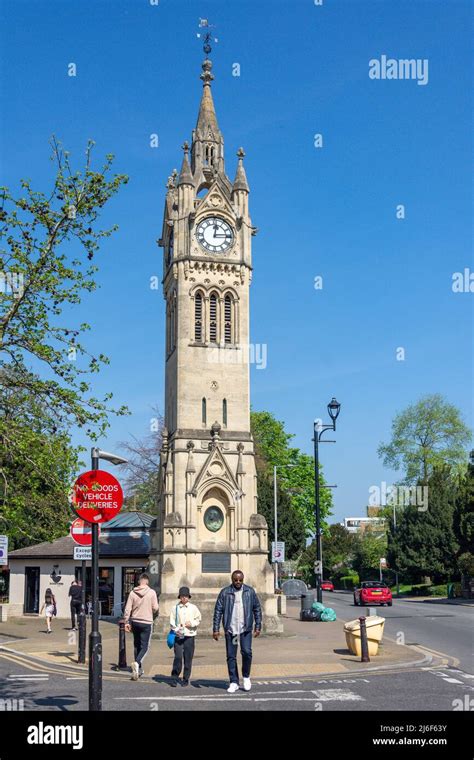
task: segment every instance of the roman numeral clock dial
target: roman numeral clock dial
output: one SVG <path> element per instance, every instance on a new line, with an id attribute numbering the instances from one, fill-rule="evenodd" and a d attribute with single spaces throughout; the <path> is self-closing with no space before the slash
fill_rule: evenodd
<path id="1" fill-rule="evenodd" d="M 221 253 L 225 252 L 231 247 L 234 237 L 232 229 L 228 223 L 222 219 L 217 217 L 208 217 L 200 222 L 196 231 L 196 236 L 199 243 L 206 251 L 213 253 Z"/>

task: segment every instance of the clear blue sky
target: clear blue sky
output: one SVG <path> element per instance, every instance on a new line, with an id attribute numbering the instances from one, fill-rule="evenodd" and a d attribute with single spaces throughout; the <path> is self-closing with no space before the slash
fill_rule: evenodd
<path id="1" fill-rule="evenodd" d="M 97 395 L 112 389 L 117 404 L 126 403 L 134 414 L 112 422 L 109 438 L 100 444 L 112 450 L 131 433 L 140 436 L 148 431 L 151 404 L 163 404 L 164 307 L 161 292 L 149 290 L 149 276 L 161 274 L 161 251 L 154 242 L 160 235 L 166 178 L 181 163 L 181 145 L 195 125 L 201 89 L 199 74 L 203 53 L 196 37 L 198 17 L 209 17 L 217 26 L 213 90 L 220 127 L 224 134 L 228 175 L 234 176 L 237 147 L 244 146 L 253 221 L 261 230 L 254 240 L 254 278 L 251 290 L 252 341 L 268 345 L 268 367 L 251 373 L 253 408 L 271 410 L 295 435 L 295 444 L 310 453 L 313 419 L 325 414 L 326 404 L 334 394 L 342 404 L 336 443 L 321 448 L 327 481 L 336 484 L 334 520 L 364 512 L 370 486 L 397 477 L 383 468 L 375 452 L 380 441 L 388 439 L 393 414 L 426 393 L 441 392 L 472 422 L 472 294 L 451 292 L 452 273 L 471 266 L 471 142 L 470 3 L 466 0 L 325 0 L 321 8 L 311 0 L 216 2 L 188 0 L 160 0 L 158 7 L 146 0 L 2 0 L 2 182 L 13 187 L 25 175 L 40 189 L 48 189 L 51 176 L 48 139 L 54 132 L 78 162 L 88 138 L 96 140 L 96 157 L 115 152 L 117 170 L 130 175 L 130 182 L 104 212 L 104 224 L 119 222 L 120 230 L 101 247 L 98 291 L 73 315 L 78 324 L 85 318 L 94 326 L 86 342 L 92 351 L 108 353 L 112 363 L 94 380 Z M 429 81 L 425 87 L 414 81 L 370 80 L 367 62 L 384 54 L 394 58 L 429 59 Z M 396 220 L 396 204 L 406 205 L 406 220 Z M 160 148 L 150 149 L 149 134 L 159 133 Z M 324 148 L 314 148 L 313 134 L 323 133 Z M 313 289 L 316 275 L 324 276 L 323 291 Z M 77 78 L 67 77 L 67 65 L 77 64 Z M 396 347 L 405 347 L 406 360 L 396 361 Z M 241 77 L 231 76 L 233 63 L 241 64 Z M 81 435 L 74 442 L 90 445 Z"/>

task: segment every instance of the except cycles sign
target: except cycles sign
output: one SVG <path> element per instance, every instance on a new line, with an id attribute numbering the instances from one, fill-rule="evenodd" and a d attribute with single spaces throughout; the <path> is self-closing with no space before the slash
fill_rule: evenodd
<path id="1" fill-rule="evenodd" d="M 91 470 L 78 477 L 72 489 L 71 502 L 78 516 L 90 523 L 102 523 L 111 520 L 119 513 L 123 503 L 123 494 L 121 486 L 117 479 L 107 471 L 97 470 Z"/>

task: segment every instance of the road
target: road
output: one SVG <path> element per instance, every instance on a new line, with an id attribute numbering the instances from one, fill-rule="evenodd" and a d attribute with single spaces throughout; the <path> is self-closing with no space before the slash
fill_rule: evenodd
<path id="1" fill-rule="evenodd" d="M 425 602 L 394 598 L 392 607 L 375 607 L 376 612 L 386 619 L 384 634 L 405 644 L 417 644 L 429 650 L 449 656 L 455 659 L 459 668 L 469 674 L 474 674 L 474 606 L 466 606 L 451 604 L 443 604 L 432 601 Z M 323 602 L 328 606 L 333 607 L 339 617 L 344 620 L 354 619 L 365 613 L 365 608 L 353 606 L 353 594 L 341 592 L 323 592 Z"/>

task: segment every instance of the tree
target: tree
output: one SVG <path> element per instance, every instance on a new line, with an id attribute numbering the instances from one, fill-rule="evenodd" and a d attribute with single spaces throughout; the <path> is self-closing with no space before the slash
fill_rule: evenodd
<path id="1" fill-rule="evenodd" d="M 348 531 L 345 527 L 338 524 L 332 524 L 323 535 L 322 542 L 323 579 L 334 580 L 342 574 L 345 574 L 353 559 L 356 543 L 355 536 Z M 298 567 L 307 582 L 314 583 L 314 563 L 316 559 L 316 543 L 314 540 L 305 550 L 300 559 Z"/>
<path id="2" fill-rule="evenodd" d="M 68 501 L 68 494 L 79 465 L 80 450 L 72 447 L 66 430 L 59 427 L 58 422 L 39 401 L 23 390 L 14 392 L 10 389 L 0 388 L 0 532 L 7 532 L 12 549 L 46 541 L 51 541 L 65 534 L 74 515 Z"/>
<path id="3" fill-rule="evenodd" d="M 269 412 L 263 411 L 259 412 L 251 411 L 251 431 L 254 439 L 256 455 L 257 477 L 264 475 L 268 478 L 273 478 L 273 466 L 278 465 L 277 475 L 279 491 L 285 491 L 289 496 L 291 505 L 299 514 L 304 522 L 307 536 L 314 534 L 315 528 L 314 503 L 315 498 L 314 489 L 314 458 L 302 452 L 298 448 L 289 446 L 293 435 L 285 432 L 284 423 L 278 420 Z M 322 526 L 330 513 L 332 502 L 331 492 L 327 489 L 322 488 L 320 494 Z M 320 465 L 320 484 L 325 485 Z"/>
<path id="4" fill-rule="evenodd" d="M 153 416 L 151 422 L 152 432 L 145 437 L 139 438 L 132 436 L 130 440 L 119 444 L 120 448 L 128 455 L 128 462 L 121 467 L 126 474 L 124 483 L 126 495 L 124 501 L 126 509 L 139 509 L 144 512 L 157 515 L 159 480 L 160 454 L 162 443 L 163 419 L 161 414 L 157 407 L 152 407 Z"/>
<path id="5" fill-rule="evenodd" d="M 406 507 L 398 513 L 396 530 L 394 530 L 393 521 L 389 521 L 388 548 L 387 555 L 390 566 L 395 568 L 408 579 L 415 581 L 424 577 L 433 578 L 439 582 L 446 580 L 456 569 L 456 558 L 459 548 L 453 528 L 454 504 L 451 472 L 448 466 L 435 468 L 428 481 L 429 506 L 424 512 L 415 506 Z"/>
<path id="6" fill-rule="evenodd" d="M 354 553 L 352 565 L 358 574 L 361 581 L 367 579 L 375 579 L 379 577 L 380 559 L 386 555 L 387 543 L 384 538 L 377 538 L 369 531 L 365 531 L 355 536 Z"/>
<path id="7" fill-rule="evenodd" d="M 464 422 L 458 409 L 449 403 L 439 394 L 424 396 L 415 404 L 408 407 L 396 416 L 392 424 L 392 438 L 389 444 L 380 444 L 378 454 L 383 460 L 384 465 L 396 470 L 404 469 L 405 474 L 404 483 L 411 484 L 421 480 L 422 486 L 426 484 L 435 467 L 447 464 L 455 468 L 464 467 L 465 457 L 465 449 L 471 438 L 471 432 Z"/>
<path id="8" fill-rule="evenodd" d="M 297 558 L 305 548 L 305 525 L 300 513 L 293 507 L 287 493 L 279 491 L 277 495 L 278 533 L 278 540 L 285 541 L 285 558 L 289 560 Z M 274 539 L 274 499 L 273 482 L 263 472 L 257 480 L 258 494 L 258 510 L 266 519 L 268 525 L 269 547 Z"/>
<path id="9" fill-rule="evenodd" d="M 87 433 L 93 439 L 103 434 L 108 425 L 107 414 L 114 411 L 107 406 L 113 394 L 108 393 L 102 400 L 90 395 L 90 384 L 85 379 L 85 374 L 99 371 L 101 364 L 109 362 L 105 355 L 92 356 L 81 342 L 81 335 L 90 328 L 88 324 L 60 324 L 64 309 L 79 304 L 84 293 L 96 289 L 95 274 L 98 268 L 91 263 L 97 253 L 101 239 L 110 236 L 117 226 L 107 230 L 96 229 L 95 224 L 101 209 L 128 179 L 125 175 L 115 175 L 109 179 L 113 156 L 108 154 L 101 170 L 97 172 L 91 168 L 92 141 L 88 143 L 84 170 L 73 172 L 68 154 L 53 137 L 52 144 L 56 173 L 51 193 L 47 194 L 32 189 L 29 180 L 21 180 L 22 196 L 17 198 L 6 188 L 0 188 L 0 234 L 2 241 L 2 274 L 4 287 L 0 289 L 0 368 L 3 385 L 9 390 L 26 392 L 39 401 L 57 421 L 59 425 L 73 424 L 80 427 L 88 426 Z M 116 413 L 123 414 L 128 410 L 122 406 Z M 32 361 L 36 367 L 35 373 L 28 366 Z"/>
<path id="10" fill-rule="evenodd" d="M 472 459 L 468 466 L 465 474 L 459 476 L 457 480 L 454 499 L 454 504 L 453 527 L 455 536 L 459 546 L 457 560 L 457 566 L 461 574 L 468 577 L 474 576 L 474 556 L 473 552 L 474 542 L 474 463 Z"/>

